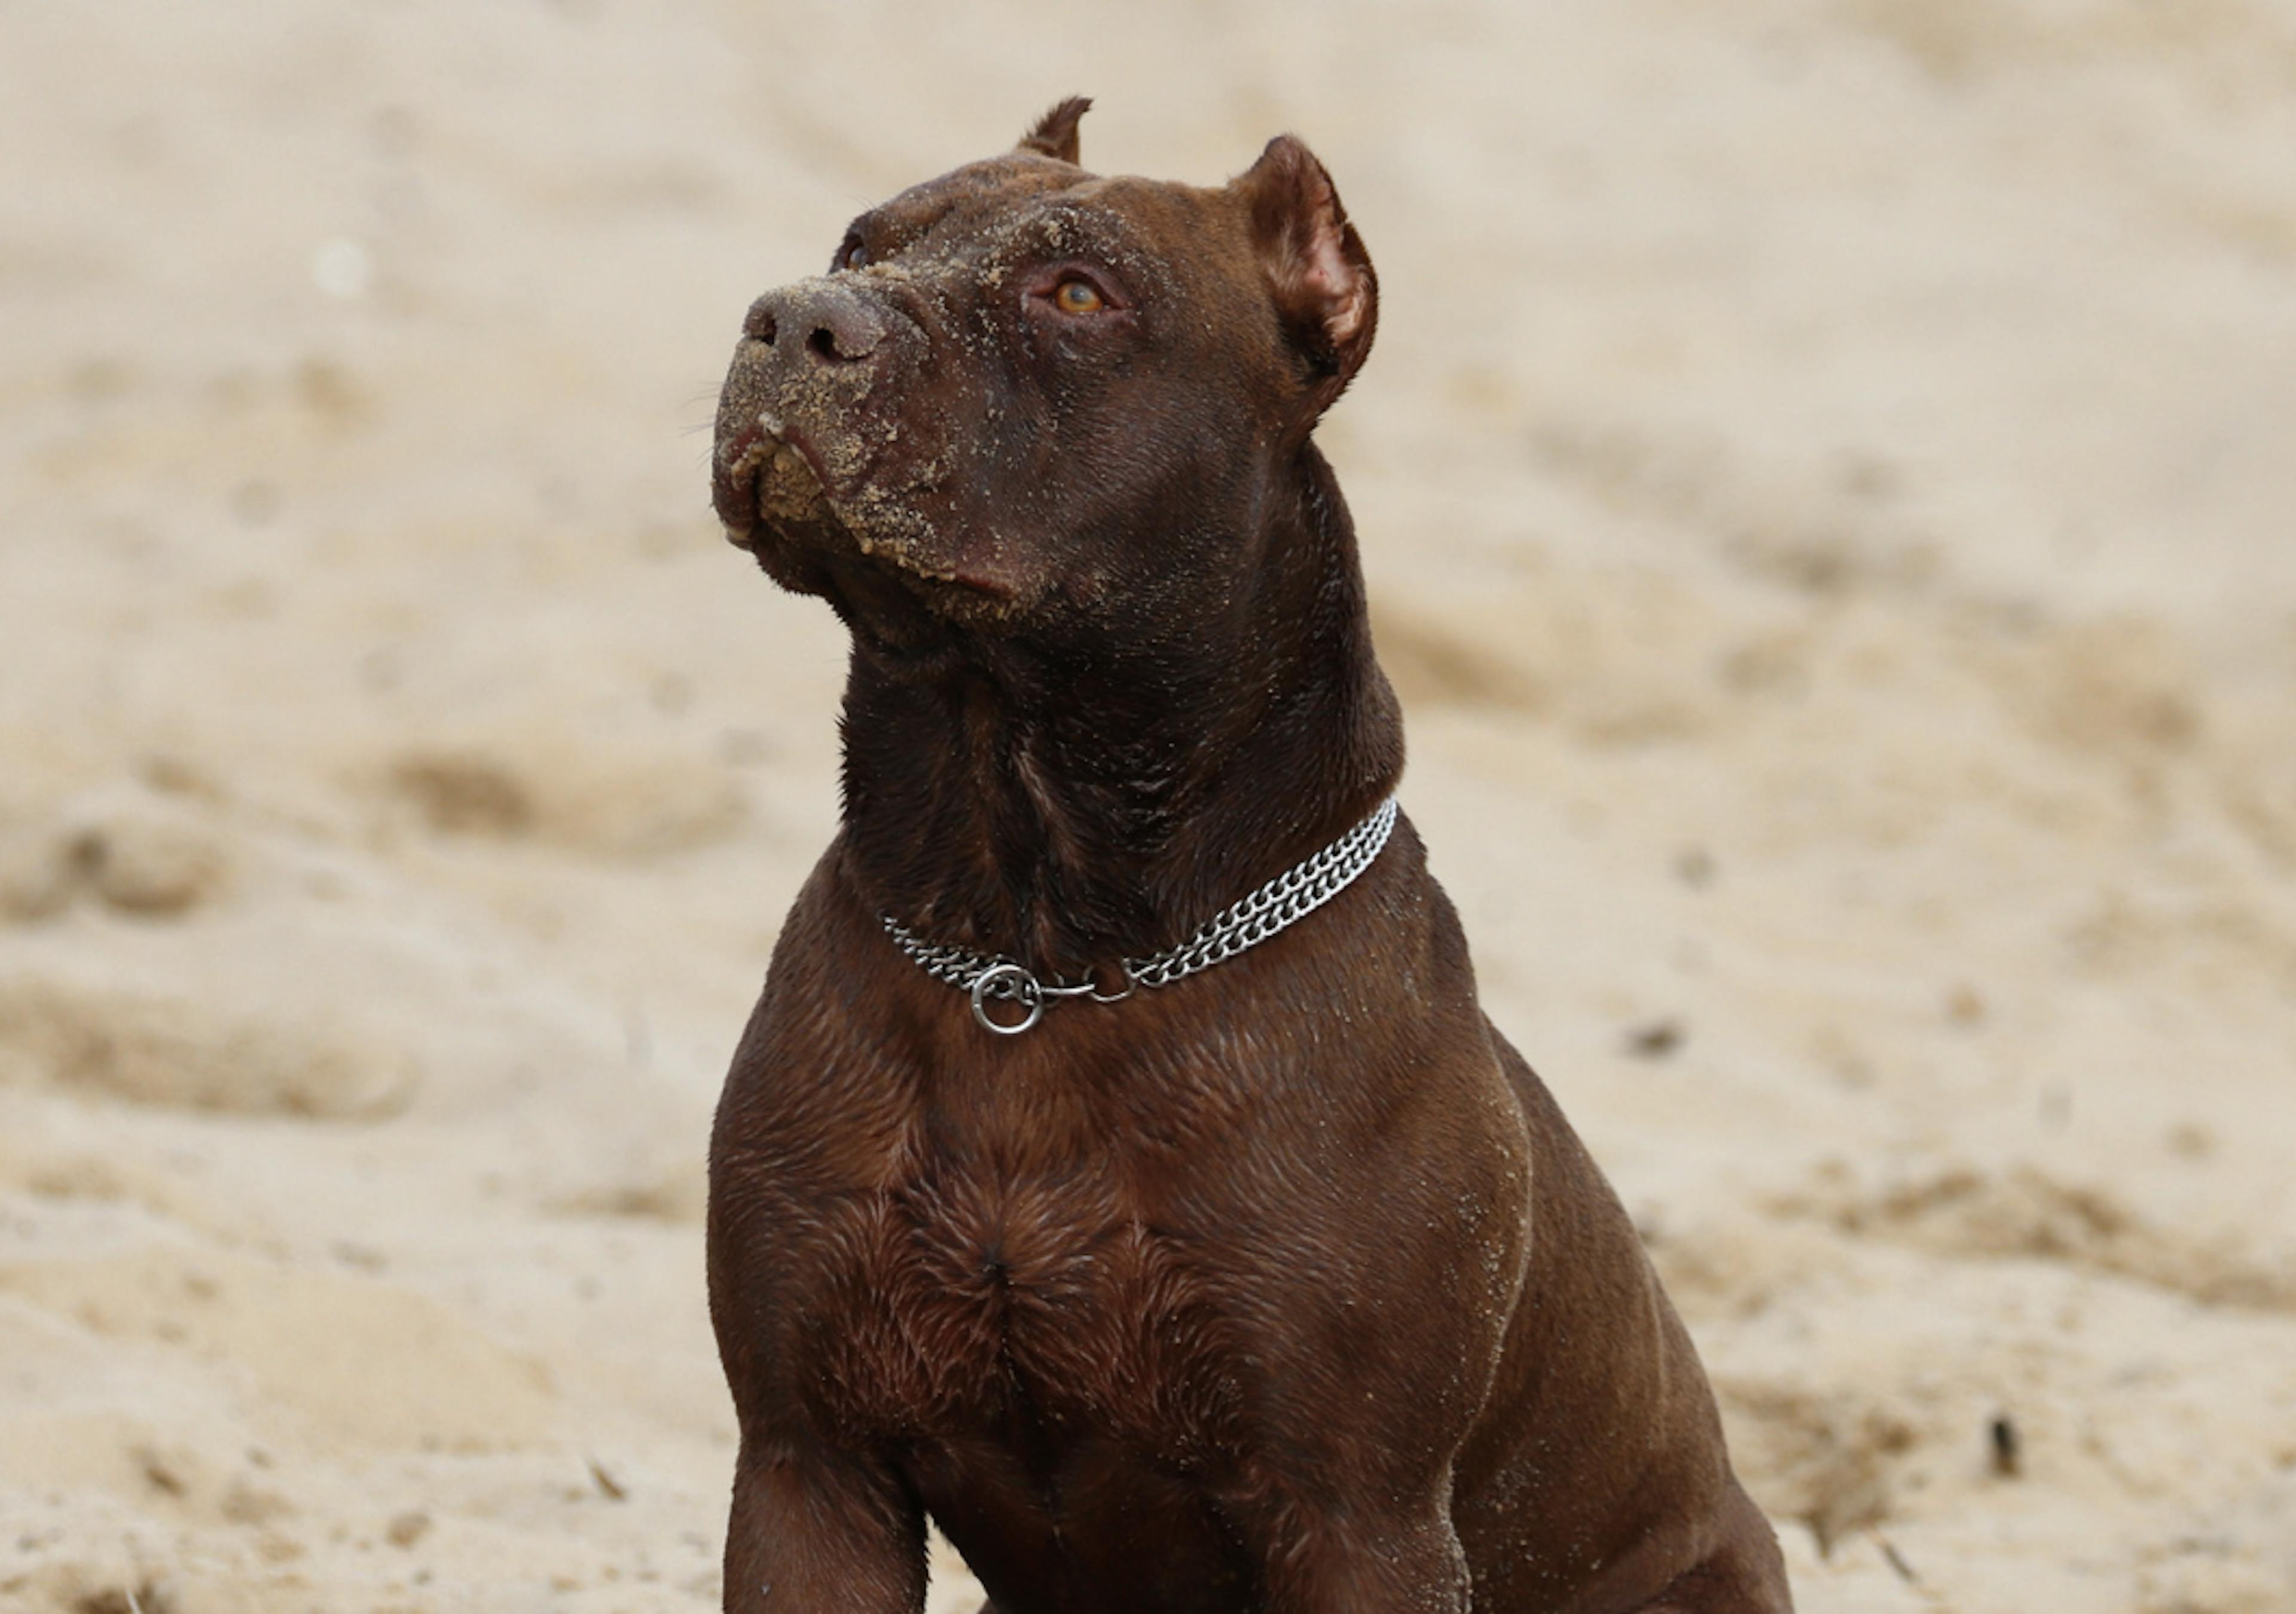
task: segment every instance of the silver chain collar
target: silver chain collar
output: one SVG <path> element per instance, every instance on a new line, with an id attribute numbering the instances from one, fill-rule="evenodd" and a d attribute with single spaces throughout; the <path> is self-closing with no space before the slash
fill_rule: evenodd
<path id="1" fill-rule="evenodd" d="M 1096 983 L 1046 982 L 1012 959 L 925 941 L 886 915 L 880 923 L 902 952 L 935 979 L 969 993 L 972 1015 L 983 1028 L 1001 1035 L 1018 1035 L 1037 1025 L 1050 1002 L 1084 996 L 1103 1004 L 1121 1001 L 1138 987 L 1162 987 L 1226 960 L 1280 932 L 1333 898 L 1367 869 L 1384 848 L 1397 819 L 1398 804 L 1392 796 L 1343 836 L 1214 916 L 1185 942 L 1144 960 L 1122 960 L 1123 988 L 1104 994 Z M 990 1001 L 1017 1004 L 1022 1011 L 1017 1021 L 998 1021 L 988 1011 Z"/>

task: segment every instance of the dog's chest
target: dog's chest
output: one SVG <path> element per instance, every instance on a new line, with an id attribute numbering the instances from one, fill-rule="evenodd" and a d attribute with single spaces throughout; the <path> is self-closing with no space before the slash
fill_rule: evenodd
<path id="1" fill-rule="evenodd" d="M 1181 1241 L 1157 1228 L 1122 1172 L 1086 1160 L 1055 1167 L 963 1160 L 930 1154 L 889 1188 L 853 1206 L 854 1224 L 838 1241 L 851 1256 L 837 1281 L 849 1304 L 831 1309 L 861 1323 L 825 1353 L 827 1389 L 850 1422 L 885 1435 L 962 1438 L 1023 1420 L 1043 1428 L 1072 1422 L 1163 1446 L 1195 1438 L 1182 1388 L 1201 1377 L 1212 1336 L 1210 1302 Z"/>

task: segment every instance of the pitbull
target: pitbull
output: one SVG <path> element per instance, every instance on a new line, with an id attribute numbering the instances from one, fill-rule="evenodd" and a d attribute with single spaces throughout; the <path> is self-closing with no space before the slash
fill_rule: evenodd
<path id="1" fill-rule="evenodd" d="M 929 1517 L 964 1554 L 1000 1614 L 1223 1610 L 1775 1611 L 1790 1606 L 1775 1538 L 1732 1473 L 1707 1380 L 1624 1212 L 1539 1080 L 1481 1013 L 1461 926 L 1391 799 L 1404 758 L 1398 705 L 1374 657 L 1349 515 L 1311 431 L 1365 360 L 1378 314 L 1374 269 L 1323 166 L 1290 136 L 1220 189 L 1091 175 L 1078 166 L 1078 98 L 1046 115 L 1014 151 L 915 186 L 856 219 L 824 274 L 766 294 L 750 307 L 718 411 L 713 501 L 728 533 L 783 587 L 824 598 L 851 631 L 840 831 L 796 900 L 726 1082 L 712 1138 L 708 1251 L 711 1312 L 741 1429 L 725 1565 L 726 1610 L 891 1614 L 922 1608 Z"/>

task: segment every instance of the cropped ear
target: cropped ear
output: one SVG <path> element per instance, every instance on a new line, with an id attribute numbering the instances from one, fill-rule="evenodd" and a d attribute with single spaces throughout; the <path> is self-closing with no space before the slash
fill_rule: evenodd
<path id="1" fill-rule="evenodd" d="M 1093 104 L 1089 97 L 1071 96 L 1054 106 L 1022 137 L 1016 150 L 1031 152 L 1072 165 L 1079 163 L 1078 121 Z"/>
<path id="2" fill-rule="evenodd" d="M 1378 286 L 1368 255 L 1347 217 L 1326 170 L 1301 142 L 1285 135 L 1270 142 L 1253 168 L 1231 183 L 1249 204 L 1252 239 L 1285 330 L 1317 379 L 1317 408 L 1326 407 L 1347 385 L 1369 352 L 1376 321 Z"/>

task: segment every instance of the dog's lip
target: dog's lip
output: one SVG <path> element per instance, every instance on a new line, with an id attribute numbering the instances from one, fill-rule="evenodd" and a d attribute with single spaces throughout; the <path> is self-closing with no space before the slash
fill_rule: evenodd
<path id="1" fill-rule="evenodd" d="M 760 415 L 759 422 L 767 437 L 795 451 L 804 459 L 825 491 L 830 486 L 826 467 L 821 456 L 808 437 L 796 429 L 775 422 L 767 424 L 770 417 Z"/>
<path id="2" fill-rule="evenodd" d="M 730 436 L 718 446 L 712 480 L 712 503 L 731 543 L 747 548 L 758 525 L 755 505 L 755 473 L 771 452 L 773 438 L 759 417 Z"/>
<path id="3" fill-rule="evenodd" d="M 760 411 L 750 422 L 728 437 L 718 448 L 711 500 L 730 543 L 745 549 L 752 547 L 758 528 L 757 472 L 778 448 L 786 447 L 800 455 L 824 490 L 828 487 L 824 463 L 806 436 L 767 412 Z"/>
<path id="4" fill-rule="evenodd" d="M 753 553 L 763 523 L 758 512 L 757 472 L 777 450 L 785 447 L 800 455 L 825 491 L 827 483 L 822 455 L 804 433 L 762 410 L 746 425 L 727 437 L 718 452 L 711 498 L 730 544 Z M 881 560 L 919 581 L 952 587 L 984 597 L 1000 606 L 1009 606 L 1016 595 L 1010 583 L 988 571 L 964 566 L 926 566 L 901 545 L 885 544 L 857 532 L 849 539 L 861 556 Z"/>

